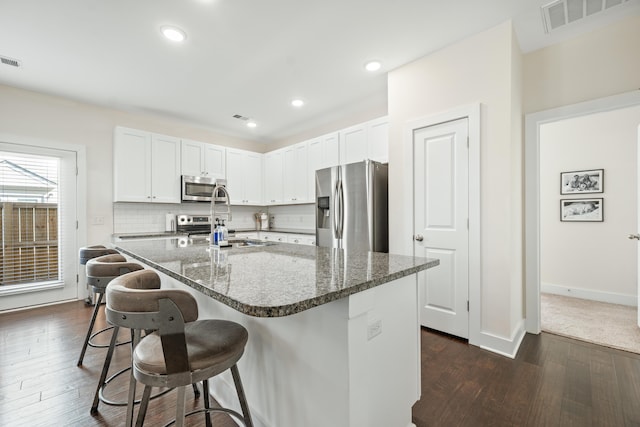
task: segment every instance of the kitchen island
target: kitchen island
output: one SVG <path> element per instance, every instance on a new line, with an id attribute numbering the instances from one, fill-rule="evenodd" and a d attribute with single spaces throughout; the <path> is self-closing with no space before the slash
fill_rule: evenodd
<path id="1" fill-rule="evenodd" d="M 437 260 L 367 252 L 346 252 L 342 250 L 289 244 L 250 245 L 244 244 L 222 249 L 210 248 L 206 240 L 169 239 L 119 242 L 115 244 L 116 249 L 158 271 L 163 279 L 163 286 L 189 290 L 198 300 L 201 318 L 223 318 L 243 324 L 249 330 L 249 342 L 239 365 L 255 425 L 269 427 L 327 426 L 364 427 L 411 427 L 411 408 L 420 395 L 420 350 L 416 273 L 438 265 Z M 237 407 L 231 376 L 222 375 L 211 381 L 212 394 L 221 404 Z"/>

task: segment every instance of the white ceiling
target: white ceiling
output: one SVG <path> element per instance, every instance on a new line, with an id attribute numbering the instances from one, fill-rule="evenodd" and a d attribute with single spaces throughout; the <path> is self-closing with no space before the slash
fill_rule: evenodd
<path id="1" fill-rule="evenodd" d="M 640 14 L 640 0 L 630 0 L 603 13 L 571 24 L 551 35 L 544 34 L 540 6 L 552 0 L 146 0 L 0 0 L 0 55 L 20 60 L 20 68 L 0 64 L 0 83 L 124 110 L 147 112 L 183 120 L 196 126 L 255 141 L 272 142 L 318 127 L 349 115 L 354 115 L 386 105 L 386 72 L 468 36 L 512 18 L 522 50 L 528 52 L 593 29 L 631 14 Z M 187 40 L 179 45 L 162 38 L 159 28 L 167 24 L 178 26 L 187 32 Z M 383 68 L 372 75 L 363 70 L 364 63 L 372 59 L 382 60 Z M 234 114 L 249 117 L 257 122 L 258 128 L 248 129 Z M 301 97 L 307 104 L 298 110 L 288 104 L 293 97 Z"/>

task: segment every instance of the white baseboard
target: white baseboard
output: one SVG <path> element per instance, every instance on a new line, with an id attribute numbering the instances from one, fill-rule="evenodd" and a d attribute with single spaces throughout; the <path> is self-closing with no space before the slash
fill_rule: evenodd
<path id="1" fill-rule="evenodd" d="M 517 353 L 521 343 L 526 333 L 524 319 L 522 319 L 517 326 L 512 334 L 511 338 L 506 338 L 485 332 L 481 332 L 481 338 L 478 344 L 483 349 L 514 359 Z"/>
<path id="2" fill-rule="evenodd" d="M 638 307 L 638 299 L 636 295 L 630 295 L 601 291 L 567 287 L 549 283 L 547 282 L 541 282 L 541 292 L 558 295 L 567 296 L 596 301 Z"/>

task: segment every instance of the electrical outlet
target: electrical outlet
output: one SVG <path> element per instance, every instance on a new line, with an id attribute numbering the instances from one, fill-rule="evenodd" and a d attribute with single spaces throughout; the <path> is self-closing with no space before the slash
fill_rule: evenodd
<path id="1" fill-rule="evenodd" d="M 367 329 L 367 340 L 371 340 L 375 337 L 381 334 L 382 330 L 382 321 L 380 320 L 375 320 L 368 324 Z"/>

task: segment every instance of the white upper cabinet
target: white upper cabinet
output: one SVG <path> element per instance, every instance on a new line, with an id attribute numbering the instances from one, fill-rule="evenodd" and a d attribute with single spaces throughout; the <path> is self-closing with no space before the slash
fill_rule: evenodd
<path id="1" fill-rule="evenodd" d="M 262 169 L 262 154 L 248 151 L 227 148 L 227 188 L 232 204 L 259 205 L 263 204 L 262 197 Z"/>
<path id="2" fill-rule="evenodd" d="M 152 134 L 151 167 L 151 172 L 152 202 L 163 203 L 180 203 L 181 184 L 180 179 L 180 139 L 162 135 Z"/>
<path id="3" fill-rule="evenodd" d="M 307 142 L 308 166 L 307 170 L 308 176 L 307 184 L 308 188 L 308 199 L 314 202 L 315 194 L 315 174 L 317 170 L 338 165 L 340 164 L 339 134 L 336 132 L 311 140 Z"/>
<path id="4" fill-rule="evenodd" d="M 383 117 L 355 126 L 340 131 L 340 163 L 345 164 L 352 163 L 368 159 L 384 162 L 388 162 L 388 121 L 387 117 Z"/>
<path id="5" fill-rule="evenodd" d="M 342 164 L 347 164 L 357 162 L 367 158 L 367 139 L 366 128 L 364 124 L 345 129 L 340 132 L 340 147 L 341 151 L 340 158 Z"/>
<path id="6" fill-rule="evenodd" d="M 226 178 L 226 148 L 216 145 L 183 139 L 181 145 L 182 163 L 181 167 L 182 175 L 201 176 L 224 179 Z"/>
<path id="7" fill-rule="evenodd" d="M 264 197 L 266 204 L 270 205 L 277 204 L 282 204 L 284 201 L 284 150 L 277 150 L 264 154 L 264 184 Z"/>
<path id="8" fill-rule="evenodd" d="M 383 163 L 388 163 L 389 132 L 388 117 L 384 117 L 379 119 L 371 121 L 366 124 L 367 130 L 367 140 L 368 158 Z"/>
<path id="9" fill-rule="evenodd" d="M 128 128 L 116 127 L 114 134 L 114 202 L 145 202 L 168 203 L 180 203 L 180 140 L 176 138 Z"/>
<path id="10" fill-rule="evenodd" d="M 307 143 L 303 142 L 285 148 L 284 153 L 284 199 L 286 203 L 307 203 L 310 201 L 308 193 L 308 184 L 309 172 L 307 158 Z"/>

